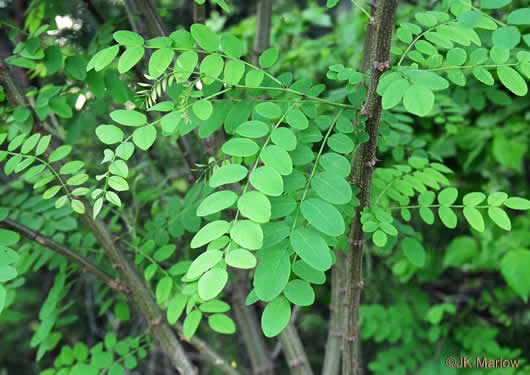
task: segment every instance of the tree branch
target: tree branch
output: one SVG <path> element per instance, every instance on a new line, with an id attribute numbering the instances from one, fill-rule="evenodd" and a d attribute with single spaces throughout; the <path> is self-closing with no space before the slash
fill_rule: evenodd
<path id="1" fill-rule="evenodd" d="M 82 271 L 94 275 L 97 279 L 106 284 L 115 291 L 124 295 L 128 295 L 129 291 L 126 285 L 118 279 L 114 278 L 89 260 L 83 256 L 62 244 L 61 244 L 18 222 L 8 218 L 5 218 L 0 224 L 0 226 L 18 233 L 29 240 L 37 243 L 65 257 L 75 264 L 79 265 Z"/>
<path id="2" fill-rule="evenodd" d="M 151 327 L 152 334 L 160 341 L 165 351 L 170 358 L 173 365 L 182 375 L 195 374 L 196 370 L 187 357 L 180 343 L 169 325 L 161 320 L 162 316 L 152 292 L 147 286 L 142 278 L 128 259 L 115 243 L 111 233 L 102 221 L 92 219 L 93 210 L 90 201 L 82 199 L 87 213 L 80 215 L 80 219 L 95 237 L 114 267 L 120 272 L 123 281 L 130 291 L 133 300 Z M 7 67 L 2 61 L 0 65 L 0 81 L 12 106 L 18 106 L 29 105 L 14 82 Z"/>
<path id="3" fill-rule="evenodd" d="M 328 333 L 323 364 L 322 375 L 338 375 L 340 371 L 340 363 L 342 351 L 342 344 L 344 332 L 342 329 L 344 320 L 344 313 L 343 306 L 345 287 L 345 266 L 344 262 L 347 255 L 340 249 L 335 252 L 337 260 L 331 271 L 331 291 L 330 314 Z"/>
<path id="4" fill-rule="evenodd" d="M 360 114 L 368 117 L 366 124 L 367 131 L 370 137 L 369 141 L 361 145 L 359 155 L 356 161 L 356 169 L 353 182 L 360 187 L 360 205 L 356 210 L 350 229 L 349 244 L 349 250 L 346 260 L 346 290 L 344 304 L 345 308 L 342 370 L 342 375 L 358 375 L 362 373 L 360 358 L 359 311 L 361 289 L 363 285 L 362 276 L 362 255 L 364 244 L 364 235 L 360 220 L 361 213 L 365 207 L 369 207 L 372 178 L 376 160 L 377 140 L 382 110 L 381 99 L 376 90 L 381 75 L 390 68 L 390 50 L 395 16 L 398 0 L 378 0 L 376 7 L 376 33 L 374 42 L 370 51 L 364 51 L 370 55 L 369 67 L 371 71 L 367 97 Z"/>
<path id="5" fill-rule="evenodd" d="M 282 332 L 279 337 L 282 346 L 282 350 L 285 356 L 292 375 L 313 375 L 308 359 L 293 321 L 290 321 L 286 328 Z"/>
<path id="6" fill-rule="evenodd" d="M 264 51 L 269 48 L 270 42 L 271 19 L 272 17 L 272 0 L 259 0 L 257 4 L 257 9 L 256 32 L 253 49 L 253 61 L 254 65 L 258 65 L 259 58 Z"/>
<path id="7" fill-rule="evenodd" d="M 75 251 L 43 235 L 39 232 L 32 229 L 11 219 L 7 218 L 0 223 L 4 228 L 9 229 L 18 233 L 29 240 L 37 243 L 65 257 L 75 264 L 79 265 L 84 272 L 94 275 L 97 279 L 106 284 L 115 291 L 129 297 L 129 291 L 125 285 L 118 279 L 114 278 L 109 274 Z M 194 347 L 202 354 L 207 361 L 228 375 L 239 375 L 239 372 L 231 366 L 217 353 L 209 347 L 207 343 L 194 335 L 189 342 Z M 181 336 L 183 332 L 182 324 L 177 324 L 177 330 Z"/>
<path id="8" fill-rule="evenodd" d="M 246 306 L 244 302 L 247 294 L 241 277 L 241 272 L 238 272 L 233 283 L 233 292 L 232 299 L 234 314 L 236 321 L 249 355 L 254 375 L 270 375 L 274 374 L 273 364 L 269 357 L 267 348 L 254 310 L 252 306 Z"/>

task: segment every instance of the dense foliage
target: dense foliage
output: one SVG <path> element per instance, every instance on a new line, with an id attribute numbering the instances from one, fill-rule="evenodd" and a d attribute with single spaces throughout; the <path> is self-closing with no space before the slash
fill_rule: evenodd
<path id="1" fill-rule="evenodd" d="M 378 0 L 373 8 L 362 2 L 274 2 L 270 28 L 263 29 L 264 10 L 239 1 L 160 2 L 158 11 L 151 1 L 125 1 L 125 7 L 106 1 L 69 2 L 32 0 L 18 26 L 3 22 L 9 52 L 0 65 L 0 160 L 2 164 L 0 208 L 0 325 L 3 333 L 0 351 L 0 374 L 123 374 L 130 370 L 152 375 L 174 367 L 186 375 L 195 365 L 204 373 L 311 373 L 311 369 L 329 374 L 359 374 L 356 365 L 373 374 L 459 374 L 444 361 L 450 356 L 519 360 L 517 367 L 496 369 L 491 373 L 530 374 L 528 342 L 530 281 L 529 144 L 530 12 L 527 1 L 493 0 L 449 0 L 413 5 L 403 2 L 391 11 L 393 0 Z M 25 368 L 12 354 L 13 348 L 35 363 Z M 183 21 L 174 7 L 195 15 L 194 23 Z M 63 14 L 73 21 L 70 29 L 57 27 Z M 19 10 L 9 1 L 3 17 Z M 264 32 L 271 38 L 270 46 L 259 44 Z M 104 17 L 97 9 L 109 8 Z M 199 16 L 208 9 L 206 22 Z"/>

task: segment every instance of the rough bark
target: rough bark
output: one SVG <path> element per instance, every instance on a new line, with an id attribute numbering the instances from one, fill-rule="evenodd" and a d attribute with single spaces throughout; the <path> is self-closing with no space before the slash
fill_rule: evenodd
<path id="1" fill-rule="evenodd" d="M 390 66 L 390 50 L 395 16 L 398 0 L 379 0 L 376 5 L 376 33 L 370 54 L 370 61 L 368 65 L 371 70 L 370 79 L 366 100 L 361 111 L 362 115 L 367 116 L 366 129 L 370 137 L 369 141 L 361 145 L 356 164 L 354 182 L 360 189 L 359 197 L 360 205 L 356 210 L 350 229 L 349 248 L 346 260 L 346 292 L 344 302 L 345 315 L 344 328 L 342 371 L 342 375 L 358 375 L 362 373 L 360 357 L 359 316 L 360 299 L 361 289 L 363 285 L 362 274 L 362 259 L 364 244 L 364 236 L 360 220 L 361 213 L 365 207 L 370 207 L 370 198 L 372 177 L 376 162 L 377 141 L 382 110 L 381 99 L 376 90 L 380 77 Z"/>

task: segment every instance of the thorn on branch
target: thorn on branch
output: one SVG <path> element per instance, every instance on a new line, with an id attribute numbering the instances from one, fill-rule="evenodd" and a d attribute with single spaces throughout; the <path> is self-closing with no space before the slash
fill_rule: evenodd
<path id="1" fill-rule="evenodd" d="M 359 289 L 363 288 L 365 284 L 364 281 L 365 280 L 360 280 L 356 285 L 357 288 Z"/>
<path id="2" fill-rule="evenodd" d="M 117 270 L 120 271 L 118 270 L 123 270 L 123 266 L 122 264 L 114 263 L 112 264 L 112 268 Z"/>
<path id="3" fill-rule="evenodd" d="M 129 294 L 129 288 L 119 279 L 116 278 L 112 280 L 109 283 L 110 288 L 117 292 L 122 294 L 127 295 Z"/>
<path id="4" fill-rule="evenodd" d="M 159 327 L 162 323 L 163 319 L 161 315 L 156 318 L 150 321 L 150 326 L 153 328 Z"/>
<path id="5" fill-rule="evenodd" d="M 304 366 L 305 362 L 303 358 L 299 357 L 292 360 L 288 361 L 289 368 L 293 369 L 295 368 L 302 367 Z"/>
<path id="6" fill-rule="evenodd" d="M 387 61 L 381 62 L 374 61 L 373 65 L 373 69 L 375 69 L 382 73 L 390 69 L 390 62 L 388 59 Z"/>

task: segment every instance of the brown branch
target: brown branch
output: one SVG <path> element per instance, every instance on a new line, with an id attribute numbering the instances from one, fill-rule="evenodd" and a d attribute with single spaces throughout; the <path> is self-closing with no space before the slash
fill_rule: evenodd
<path id="1" fill-rule="evenodd" d="M 121 278 L 130 291 L 132 299 L 148 322 L 157 321 L 162 315 L 152 292 L 126 256 L 116 245 L 111 233 L 102 221 L 92 219 L 93 208 L 88 200 L 82 199 L 86 209 L 86 214 L 80 215 L 80 219 L 93 234 L 109 259 L 114 265 L 118 265 L 117 270 L 121 273 Z M 196 370 L 187 357 L 180 343 L 171 328 L 166 322 L 150 326 L 152 333 L 160 342 L 166 353 L 170 358 L 173 365 L 181 374 L 195 374 Z M 0 82 L 6 92 L 6 96 L 12 100 L 10 104 L 14 106 L 29 105 L 10 76 L 10 71 L 1 60 L 0 65 Z"/>
<path id="2" fill-rule="evenodd" d="M 187 341 L 200 352 L 205 359 L 212 365 L 220 370 L 225 374 L 230 375 L 239 375 L 240 373 L 209 346 L 206 342 L 195 335 L 190 339 L 186 339 L 183 335 L 183 326 L 179 323 L 177 323 L 176 326 L 179 335 L 183 341 Z"/>
<path id="3" fill-rule="evenodd" d="M 80 266 L 82 272 L 89 273 L 95 276 L 97 279 L 106 284 L 115 291 L 124 295 L 128 295 L 129 291 L 126 285 L 118 279 L 111 276 L 88 259 L 64 245 L 59 243 L 24 225 L 18 222 L 8 218 L 5 218 L 0 224 L 0 226 L 18 233 L 29 240 L 37 243 L 65 257 L 72 262 Z"/>
<path id="4" fill-rule="evenodd" d="M 366 127 L 370 137 L 369 141 L 361 145 L 359 155 L 356 161 L 356 169 L 353 182 L 360 187 L 360 206 L 356 208 L 356 212 L 351 225 L 349 240 L 349 250 L 346 260 L 346 292 L 344 300 L 344 326 L 342 375 L 360 375 L 362 371 L 360 357 L 359 314 L 361 289 L 363 285 L 362 276 L 362 256 L 364 244 L 364 236 L 360 220 L 362 210 L 370 205 L 370 197 L 372 178 L 376 160 L 377 140 L 382 110 L 381 99 L 376 90 L 381 75 L 390 68 L 390 52 L 394 22 L 398 0 L 379 0 L 376 5 L 376 36 L 371 51 L 364 51 L 370 55 L 370 62 L 369 67 L 371 71 L 367 97 L 360 114 L 367 116 Z"/>
<path id="5" fill-rule="evenodd" d="M 279 337 L 282 346 L 282 350 L 285 356 L 292 375 L 313 375 L 308 359 L 294 323 L 290 321 L 286 328 L 282 332 Z"/>
<path id="6" fill-rule="evenodd" d="M 245 286 L 246 277 L 242 277 L 242 271 L 236 272 L 236 278 L 233 283 L 233 290 L 232 301 L 234 312 L 234 316 L 246 347 L 250 360 L 254 375 L 270 375 L 274 374 L 274 368 L 268 354 L 268 350 L 266 345 L 253 306 L 245 306 L 245 300 L 247 293 Z"/>
<path id="7" fill-rule="evenodd" d="M 330 314 L 328 333 L 323 364 L 322 375 L 338 375 L 340 371 L 341 358 L 342 350 L 343 332 L 342 328 L 344 320 L 344 314 L 343 305 L 345 288 L 344 282 L 345 274 L 345 254 L 340 248 L 336 252 L 336 262 L 331 271 L 331 291 Z"/>
<path id="8" fill-rule="evenodd" d="M 256 37 L 255 35 L 253 50 L 253 63 L 258 66 L 259 58 L 264 51 L 269 48 L 270 44 L 270 32 L 271 28 L 272 8 L 272 0 L 259 0 L 257 4 Z"/>

